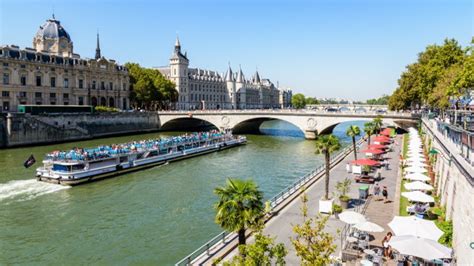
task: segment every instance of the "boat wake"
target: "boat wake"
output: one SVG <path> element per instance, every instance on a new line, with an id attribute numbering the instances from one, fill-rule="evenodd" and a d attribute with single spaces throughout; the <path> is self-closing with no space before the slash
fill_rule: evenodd
<path id="1" fill-rule="evenodd" d="M 39 182 L 35 179 L 30 179 L 26 180 L 15 180 L 0 184 L 0 202 L 9 201 L 24 201 L 33 199 L 43 195 L 51 193 L 70 188 L 71 187 L 41 182 Z"/>

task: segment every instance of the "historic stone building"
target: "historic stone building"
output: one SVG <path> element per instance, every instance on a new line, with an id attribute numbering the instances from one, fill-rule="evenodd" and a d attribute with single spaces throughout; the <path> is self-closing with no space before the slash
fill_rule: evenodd
<path id="1" fill-rule="evenodd" d="M 33 48 L 20 49 L 17 45 L 0 46 L 0 75 L 2 79 L 0 83 L 0 103 L 3 111 L 16 111 L 18 105 L 23 104 L 46 105 L 99 105 L 115 107 L 122 109 L 129 109 L 129 78 L 127 70 L 122 66 L 118 65 L 114 60 L 104 58 L 101 54 L 99 43 L 99 35 L 97 35 L 97 47 L 94 59 L 86 59 L 73 52 L 73 43 L 68 33 L 54 17 L 46 21 L 39 29 L 33 39 Z"/>
<path id="2" fill-rule="evenodd" d="M 268 79 L 261 79 L 258 70 L 249 81 L 246 79 L 240 68 L 238 72 L 233 72 L 230 66 L 225 74 L 220 74 L 216 71 L 205 70 L 197 68 L 190 68 L 187 54 L 181 52 L 181 47 L 178 37 L 168 66 L 156 68 L 166 77 L 175 83 L 179 94 L 178 109 L 186 110 L 201 109 L 247 109 L 278 108 L 289 105 L 280 101 L 287 100 L 287 97 L 282 97 L 282 92 Z"/>

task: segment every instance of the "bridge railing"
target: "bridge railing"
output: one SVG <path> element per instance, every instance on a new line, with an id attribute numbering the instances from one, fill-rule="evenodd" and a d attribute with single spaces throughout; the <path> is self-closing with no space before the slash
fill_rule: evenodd
<path id="1" fill-rule="evenodd" d="M 311 181 L 315 178 L 321 176 L 325 170 L 325 165 L 324 163 L 309 173 L 300 178 L 277 194 L 269 200 L 272 212 L 280 204 L 295 193 L 301 192 L 301 189 L 307 185 Z M 207 256 L 211 256 L 211 251 L 215 245 L 220 244 L 226 245 L 238 237 L 236 233 L 223 231 L 175 264 L 176 266 L 187 265 L 191 265 L 193 261 L 205 255 Z M 347 147 L 330 156 L 330 162 L 331 166 L 352 152 L 352 145 L 348 145 Z M 364 139 L 362 137 L 357 143 L 358 148 L 360 146 Z"/>
<path id="2" fill-rule="evenodd" d="M 237 109 L 235 110 L 175 110 L 159 111 L 158 114 L 184 114 L 188 115 L 197 114 L 226 114 L 230 113 L 241 114 L 251 114 L 255 113 L 264 114 L 323 114 L 346 115 L 374 115 L 391 116 L 406 117 L 408 118 L 413 117 L 417 117 L 419 116 L 410 112 L 402 112 L 392 111 L 382 112 L 370 110 L 368 111 L 346 110 L 340 111 L 314 110 L 298 109 L 247 109 L 243 110 Z"/>

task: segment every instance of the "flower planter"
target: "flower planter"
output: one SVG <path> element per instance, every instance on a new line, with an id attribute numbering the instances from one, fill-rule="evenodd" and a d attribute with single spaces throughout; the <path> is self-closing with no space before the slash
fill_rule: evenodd
<path id="1" fill-rule="evenodd" d="M 334 199 L 324 200 L 326 199 L 320 199 L 319 202 L 319 213 L 324 213 L 331 214 L 332 212 L 332 208 L 334 201 Z"/>
<path id="2" fill-rule="evenodd" d="M 349 203 L 348 199 L 347 201 L 340 200 L 340 205 L 343 209 L 347 209 L 349 204 Z"/>

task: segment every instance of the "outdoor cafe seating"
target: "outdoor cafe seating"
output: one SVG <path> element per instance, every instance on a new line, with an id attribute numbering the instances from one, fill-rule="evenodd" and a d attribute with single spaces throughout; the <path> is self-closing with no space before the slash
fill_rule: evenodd
<path id="1" fill-rule="evenodd" d="M 407 213 L 411 215 L 415 214 L 419 214 L 423 215 L 427 213 L 428 209 L 430 208 L 430 204 L 428 203 L 423 204 L 419 203 L 417 203 L 413 205 L 407 207 Z"/>

